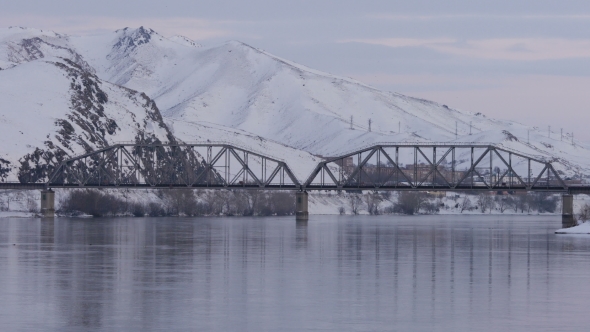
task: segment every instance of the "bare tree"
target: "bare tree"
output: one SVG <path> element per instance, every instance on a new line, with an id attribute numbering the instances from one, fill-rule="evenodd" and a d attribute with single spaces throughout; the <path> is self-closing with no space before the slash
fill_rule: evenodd
<path id="1" fill-rule="evenodd" d="M 206 196 L 206 200 L 209 204 L 211 214 L 215 215 L 219 215 L 223 213 L 224 207 L 225 198 L 222 192 L 218 190 L 213 190 L 215 191 L 209 192 Z"/>
<path id="2" fill-rule="evenodd" d="M 33 192 L 29 191 L 27 191 L 26 194 L 26 201 L 27 209 L 29 212 L 38 213 L 39 211 L 38 200 L 35 196 Z"/>
<path id="3" fill-rule="evenodd" d="M 525 197 L 526 201 L 527 213 L 529 213 L 532 211 L 530 210 L 535 210 L 536 206 L 536 203 L 533 197 L 528 192 Z"/>
<path id="4" fill-rule="evenodd" d="M 345 208 L 342 206 L 341 205 L 338 209 L 338 211 L 340 215 L 344 215 L 345 213 Z"/>
<path id="5" fill-rule="evenodd" d="M 366 195 L 367 209 L 370 215 L 378 215 L 379 211 L 378 206 L 380 202 L 379 196 L 378 195 L 373 193 L 370 193 Z"/>
<path id="6" fill-rule="evenodd" d="M 580 222 L 584 222 L 590 220 L 590 204 L 587 203 L 582 206 L 578 215 L 578 219 Z"/>
<path id="7" fill-rule="evenodd" d="M 226 198 L 224 201 L 224 208 L 223 208 L 225 215 L 229 216 L 233 216 L 237 214 L 237 207 L 236 203 L 237 197 L 236 193 L 232 190 L 227 190 L 225 193 Z"/>
<path id="8" fill-rule="evenodd" d="M 511 196 L 509 202 L 508 200 L 509 205 L 508 208 L 513 210 L 516 214 L 518 211 L 518 198 L 513 196 Z"/>
<path id="9" fill-rule="evenodd" d="M 514 205 L 512 197 L 505 197 L 500 195 L 496 195 L 495 199 L 496 205 L 499 209 L 502 214 L 505 210 L 506 210 Z"/>
<path id="10" fill-rule="evenodd" d="M 472 206 L 471 200 L 470 200 L 466 195 L 461 203 L 459 203 L 460 211 L 461 214 L 464 210 L 469 210 Z"/>
<path id="11" fill-rule="evenodd" d="M 546 212 L 552 213 L 556 210 L 557 206 L 557 198 L 553 195 L 549 193 L 537 192 L 531 195 L 535 203 L 536 208 L 539 213 Z"/>
<path id="12" fill-rule="evenodd" d="M 354 194 L 349 196 L 349 202 L 352 214 L 354 215 L 358 215 L 361 202 L 362 202 L 360 198 L 356 195 Z"/>
<path id="13" fill-rule="evenodd" d="M 244 216 L 247 215 L 252 215 L 253 211 L 251 203 L 251 196 L 248 190 L 243 190 L 241 191 L 236 191 L 234 192 L 234 196 L 236 200 L 236 204 L 235 210 L 236 208 L 236 214 Z"/>
<path id="14" fill-rule="evenodd" d="M 529 209 L 527 196 L 526 194 L 524 195 L 519 195 L 517 199 L 516 198 L 515 208 L 516 212 L 519 208 L 521 211 L 521 213 L 524 213 L 524 211 Z"/>
<path id="15" fill-rule="evenodd" d="M 493 200 L 489 193 L 483 192 L 485 193 L 480 193 L 478 196 L 477 202 L 477 206 L 480 208 L 482 213 L 485 213 L 488 208 L 491 209 L 491 205 L 493 202 Z"/>
<path id="16" fill-rule="evenodd" d="M 196 198 L 192 189 L 171 189 L 166 191 L 165 189 L 163 199 L 169 212 L 169 214 L 174 215 L 189 215 L 187 216 L 195 215 L 196 211 Z"/>

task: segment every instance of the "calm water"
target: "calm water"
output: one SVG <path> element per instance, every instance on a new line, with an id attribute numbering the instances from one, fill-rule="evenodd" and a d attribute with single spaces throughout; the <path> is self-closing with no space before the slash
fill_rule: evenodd
<path id="1" fill-rule="evenodd" d="M 145 330 L 186 331 L 587 331 L 590 327 L 590 237 L 551 234 L 560 224 L 559 217 L 464 216 L 358 217 L 315 216 L 306 224 L 298 224 L 291 218 L 201 218 L 57 219 L 53 222 L 34 219 L 0 219 L 0 331 L 141 331 Z"/>

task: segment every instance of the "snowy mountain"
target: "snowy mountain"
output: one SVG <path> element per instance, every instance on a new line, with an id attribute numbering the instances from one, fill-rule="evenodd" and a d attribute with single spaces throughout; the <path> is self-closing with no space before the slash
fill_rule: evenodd
<path id="1" fill-rule="evenodd" d="M 4 143 L 1 150 L 0 158 L 9 169 L 0 174 L 3 180 L 11 176 L 23 181 L 36 181 L 44 178 L 47 174 L 46 164 L 54 165 L 65 158 L 107 146 L 118 141 L 150 142 L 175 140 L 173 136 L 164 122 L 154 102 L 144 94 L 103 81 L 69 60 L 60 58 L 43 58 L 43 59 L 19 65 L 10 69 L 0 71 L 0 99 L 2 103 L 0 115 L 0 132 Z"/>
<path id="2" fill-rule="evenodd" d="M 233 41 L 213 46 L 201 46 L 183 36 L 167 38 L 150 29 L 141 27 L 137 29 L 124 28 L 111 33 L 89 36 L 69 36 L 35 29 L 15 28 L 0 30 L 0 84 L 3 103 L 0 107 L 0 125 L 22 131 L 26 137 L 29 130 L 43 131 L 43 135 L 58 136 L 63 127 L 56 124 L 57 119 L 67 119 L 76 108 L 69 70 L 83 73 L 104 90 L 110 99 L 104 104 L 106 119 L 88 130 L 99 131 L 92 145 L 89 138 L 79 142 L 72 149 L 59 145 L 59 149 L 71 153 L 76 149 L 86 150 L 117 140 L 127 140 L 154 127 L 142 124 L 136 129 L 136 119 L 122 120 L 132 114 L 144 120 L 150 114 L 146 107 L 140 108 L 142 97 L 148 103 L 155 102 L 151 116 L 164 119 L 153 123 L 163 132 L 150 134 L 159 139 L 168 139 L 171 134 L 180 141 L 227 141 L 286 160 L 300 179 L 304 179 L 318 161 L 317 155 L 331 156 L 379 142 L 469 142 L 492 143 L 542 159 L 554 161 L 557 169 L 568 176 L 590 173 L 590 151 L 587 145 L 555 134 L 548 138 L 547 133 L 514 122 L 491 119 L 481 114 L 462 111 L 437 103 L 379 90 L 354 80 L 320 72 L 278 57 L 240 42 Z M 30 140 L 0 153 L 1 157 L 20 167 L 21 160 L 28 160 L 22 148 L 30 145 L 32 150 L 48 148 L 43 139 Z M 22 122 L 23 114 L 14 110 L 23 110 L 42 119 L 34 128 Z M 112 134 L 108 130 L 108 120 L 116 115 L 117 130 Z M 7 134 L 2 130 L 0 137 L 15 137 Z M 101 104 L 97 94 L 92 102 Z M 61 144 L 56 137 L 51 144 Z M 21 83 L 13 86 L 13 79 Z"/>

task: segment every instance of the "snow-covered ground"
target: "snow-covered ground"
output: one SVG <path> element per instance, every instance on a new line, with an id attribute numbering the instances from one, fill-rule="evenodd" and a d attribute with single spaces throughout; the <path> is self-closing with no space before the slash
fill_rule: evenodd
<path id="1" fill-rule="evenodd" d="M 555 231 L 556 234 L 590 234 L 590 221 L 587 221 L 573 227 L 560 229 Z"/>
<path id="2" fill-rule="evenodd" d="M 0 211 L 0 219 L 3 218 L 30 218 L 39 217 L 36 213 L 20 211 Z"/>

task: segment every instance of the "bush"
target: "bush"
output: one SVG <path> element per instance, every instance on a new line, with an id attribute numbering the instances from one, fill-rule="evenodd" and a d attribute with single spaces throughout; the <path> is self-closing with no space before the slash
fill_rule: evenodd
<path id="1" fill-rule="evenodd" d="M 154 202 L 150 202 L 147 207 L 149 217 L 155 217 L 166 216 L 166 210 L 164 209 L 162 205 Z"/>
<path id="2" fill-rule="evenodd" d="M 534 203 L 539 213 L 545 212 L 552 213 L 556 211 L 558 201 L 557 198 L 547 193 L 537 193 L 534 197 Z"/>
<path id="3" fill-rule="evenodd" d="M 421 206 L 425 200 L 425 194 L 420 192 L 402 191 L 399 196 L 397 204 L 394 205 L 393 210 L 394 213 L 400 213 L 410 215 L 412 215 L 419 212 Z"/>
<path id="4" fill-rule="evenodd" d="M 272 208 L 273 213 L 279 216 L 289 215 L 294 214 L 295 210 L 295 197 L 292 192 L 275 192 L 270 195 L 270 200 Z"/>
<path id="5" fill-rule="evenodd" d="M 132 203 L 130 207 L 130 212 L 136 217 L 144 217 L 146 213 L 146 206 L 140 203 Z"/>
<path id="6" fill-rule="evenodd" d="M 435 214 L 439 212 L 439 208 L 438 204 L 434 203 L 427 202 L 423 202 L 420 208 L 427 214 Z"/>
<path id="7" fill-rule="evenodd" d="M 75 213 L 79 212 L 97 217 L 112 216 L 126 212 L 126 203 L 122 199 L 95 189 L 86 189 L 84 190 L 74 190 L 68 193 L 61 202 L 61 207 L 60 211 L 66 213 Z"/>
<path id="8" fill-rule="evenodd" d="M 197 203 L 195 195 L 193 190 L 189 189 L 171 189 L 164 191 L 163 199 L 166 204 L 167 210 L 167 215 L 183 215 L 192 216 L 196 215 L 196 207 Z"/>

